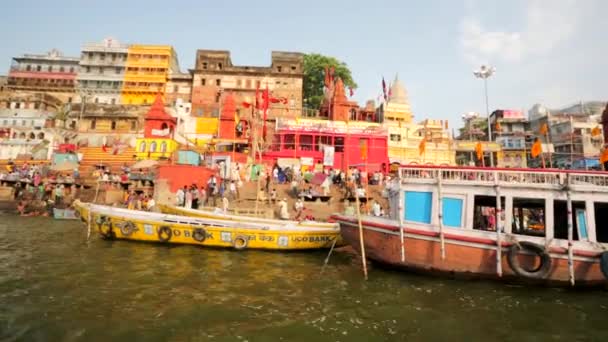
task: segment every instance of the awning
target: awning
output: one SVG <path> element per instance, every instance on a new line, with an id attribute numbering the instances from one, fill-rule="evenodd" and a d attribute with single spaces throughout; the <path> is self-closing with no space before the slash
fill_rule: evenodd
<path id="1" fill-rule="evenodd" d="M 131 169 L 146 169 L 154 167 L 158 165 L 158 161 L 154 160 L 142 160 L 138 162 L 131 166 Z"/>

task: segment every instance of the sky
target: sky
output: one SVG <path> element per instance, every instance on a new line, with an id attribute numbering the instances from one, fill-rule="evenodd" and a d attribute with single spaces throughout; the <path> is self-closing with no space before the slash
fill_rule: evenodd
<path id="1" fill-rule="evenodd" d="M 551 108 L 561 108 L 581 101 L 608 100 L 608 16 L 608 1 L 602 0 L 494 0 L 360 1 L 356 0 L 256 1 L 113 0 L 96 1 L 64 0 L 42 1 L 6 1 L 0 5 L 0 60 L 5 62 L 0 74 L 8 72 L 12 57 L 25 53 L 44 53 L 55 47 L 69 56 L 78 56 L 82 44 L 111 37 L 125 43 L 160 44 L 173 45 L 177 52 L 182 71 L 192 68 L 197 49 L 230 49 L 233 64 L 268 66 L 272 50 L 324 54 L 336 57 L 348 65 L 358 86 L 353 99 L 363 105 L 367 99 L 376 99 L 381 92 L 382 77 L 389 83 L 397 75 L 407 89 L 412 110 L 417 121 L 427 118 L 448 119 L 452 126 L 461 126 L 461 114 L 471 111 L 486 114 L 483 82 L 473 76 L 473 71 L 483 64 L 494 66 L 497 72 L 488 81 L 489 109 L 528 109 L 537 102 Z"/>

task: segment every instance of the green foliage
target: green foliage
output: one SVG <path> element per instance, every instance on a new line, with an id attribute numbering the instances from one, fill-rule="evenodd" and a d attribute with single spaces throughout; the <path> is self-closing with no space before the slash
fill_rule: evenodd
<path id="1" fill-rule="evenodd" d="M 307 108 L 319 108 L 323 99 L 324 89 L 325 67 L 335 67 L 334 78 L 340 77 L 347 88 L 349 87 L 356 89 L 357 85 L 353 80 L 351 72 L 346 64 L 333 57 L 313 53 L 304 55 L 304 62 L 303 69 L 304 73 L 303 88 L 303 94 Z"/>

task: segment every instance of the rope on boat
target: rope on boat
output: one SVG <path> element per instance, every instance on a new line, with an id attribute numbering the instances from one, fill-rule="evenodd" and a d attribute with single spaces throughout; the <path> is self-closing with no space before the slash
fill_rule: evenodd
<path id="1" fill-rule="evenodd" d="M 568 231 L 568 263 L 569 279 L 571 286 L 575 285 L 574 269 L 573 264 L 573 228 L 572 207 L 572 203 L 570 191 L 570 175 L 566 173 L 566 184 L 565 191 L 566 189 L 567 207 L 567 211 L 568 219 L 567 223 Z"/>
<path id="2" fill-rule="evenodd" d="M 403 197 L 400 189 L 397 194 L 398 198 L 398 212 L 397 214 L 399 218 L 400 235 L 401 253 L 401 261 L 405 263 L 404 229 L 404 195 Z M 401 172 L 398 172 L 399 190 L 401 187 L 402 181 Z"/>
<path id="3" fill-rule="evenodd" d="M 500 192 L 500 187 L 498 181 L 498 176 L 495 171 L 494 177 L 496 197 L 496 209 L 495 213 L 496 217 L 495 219 L 496 225 L 495 230 L 496 228 L 496 271 L 498 276 L 502 278 L 502 238 L 501 231 L 503 230 L 501 217 L 502 207 Z"/>
<path id="4" fill-rule="evenodd" d="M 336 236 L 335 238 L 334 236 L 333 242 L 330 249 L 328 254 L 324 261 L 324 263 L 323 265 L 320 273 L 323 274 L 324 270 L 328 263 L 330 259 L 330 257 L 333 251 L 338 239 L 338 236 Z"/>
<path id="5" fill-rule="evenodd" d="M 442 192 L 442 170 L 439 170 L 437 174 L 438 194 L 438 206 L 439 228 L 440 242 L 441 260 L 445 259 L 445 244 L 444 227 L 443 223 Z"/>

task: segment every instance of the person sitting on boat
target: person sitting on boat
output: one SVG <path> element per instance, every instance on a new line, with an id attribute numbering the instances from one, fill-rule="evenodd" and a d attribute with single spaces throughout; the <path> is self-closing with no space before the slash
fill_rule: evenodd
<path id="1" fill-rule="evenodd" d="M 377 217 L 382 216 L 382 212 L 381 214 L 382 209 L 379 203 L 375 200 L 374 199 L 372 206 L 372 215 Z"/>
<path id="2" fill-rule="evenodd" d="M 185 185 L 184 188 L 180 188 L 177 190 L 176 197 L 176 203 L 178 207 L 184 206 L 185 198 L 185 194 L 184 189 L 185 191 Z"/>
<path id="3" fill-rule="evenodd" d="M 358 187 L 356 190 L 356 196 L 360 198 L 365 198 L 366 196 L 365 189 L 361 187 Z"/>
<path id="4" fill-rule="evenodd" d="M 303 215 L 304 207 L 304 203 L 302 199 L 303 198 L 298 198 L 294 204 L 295 217 L 295 221 L 296 220 L 300 221 L 302 219 Z"/>
<path id="5" fill-rule="evenodd" d="M 146 210 L 149 211 L 154 211 L 155 209 L 155 201 L 152 196 L 148 199 L 146 206 Z"/>

